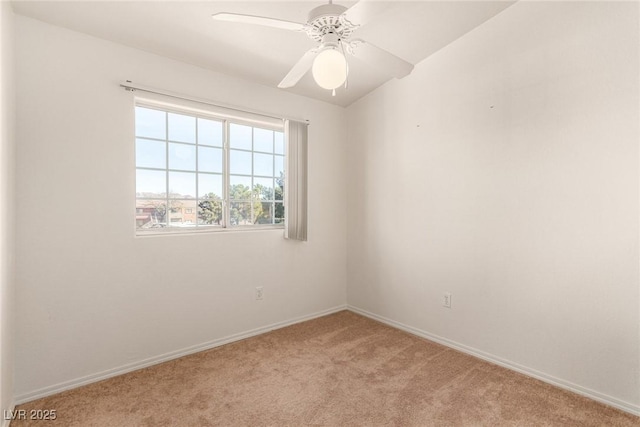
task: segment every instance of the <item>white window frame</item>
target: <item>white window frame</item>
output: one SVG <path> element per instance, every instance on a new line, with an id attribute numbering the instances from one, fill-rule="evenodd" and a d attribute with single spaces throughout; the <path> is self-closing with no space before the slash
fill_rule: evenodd
<path id="1" fill-rule="evenodd" d="M 273 195 L 271 200 L 274 217 L 276 204 L 283 203 L 285 219 L 287 215 L 286 202 L 286 194 L 282 195 L 282 200 L 276 200 L 276 179 L 275 175 L 276 156 L 282 156 L 285 176 L 287 167 L 287 145 L 284 139 L 284 119 L 277 119 L 261 116 L 254 113 L 226 109 L 222 107 L 209 108 L 196 102 L 182 101 L 178 104 L 173 99 L 169 102 L 162 96 L 152 96 L 136 97 L 133 106 L 152 109 L 167 113 L 172 113 L 196 117 L 196 153 L 195 166 L 196 184 L 195 207 L 196 222 L 194 226 L 186 227 L 170 227 L 170 203 L 172 199 L 169 192 L 169 172 L 174 171 L 169 166 L 169 142 L 177 142 L 169 139 L 168 128 L 169 124 L 167 119 L 164 140 L 139 136 L 144 139 L 161 141 L 166 144 L 165 168 L 138 167 L 136 159 L 135 147 L 136 141 L 139 137 L 134 133 L 134 171 L 139 169 L 163 171 L 167 173 L 166 183 L 167 187 L 164 198 L 166 205 L 165 222 L 167 226 L 160 228 L 141 229 L 135 223 L 136 216 L 134 213 L 134 228 L 136 236 L 169 235 L 179 234 L 212 233 L 235 231 L 283 230 L 285 226 L 285 220 L 278 224 L 261 224 L 231 225 L 230 193 L 230 157 L 232 149 L 251 153 L 252 159 L 252 166 L 251 175 L 239 174 L 251 178 L 253 187 L 253 179 L 270 177 L 254 175 L 253 153 L 273 154 Z M 198 175 L 203 172 L 198 171 L 198 135 L 197 128 L 198 118 L 218 121 L 223 123 L 222 164 L 222 219 L 220 225 L 198 225 L 198 204 L 201 199 L 198 189 Z M 230 148 L 230 129 L 231 123 L 283 133 L 283 154 L 276 154 L 275 149 L 275 132 L 274 136 L 274 153 L 268 153 L 254 150 L 254 138 L 252 129 L 251 150 Z M 137 213 L 137 200 L 162 200 L 158 197 L 150 198 L 138 197 L 136 187 L 134 201 L 135 207 L 133 211 Z M 250 200 L 251 209 L 253 218 L 253 202 Z M 134 124 L 136 119 L 134 110 Z"/>

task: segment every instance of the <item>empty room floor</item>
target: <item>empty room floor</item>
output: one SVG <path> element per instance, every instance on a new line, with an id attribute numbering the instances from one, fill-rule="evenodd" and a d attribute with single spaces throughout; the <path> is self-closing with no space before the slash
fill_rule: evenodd
<path id="1" fill-rule="evenodd" d="M 382 324 L 348 311 L 334 314 L 297 324 L 255 337 L 191 355 L 21 405 L 18 410 L 56 410 L 56 421 L 13 420 L 11 427 L 31 425 L 99 426 L 160 426 L 305 425 L 492 426 L 500 425 L 573 426 L 640 426 L 640 418 L 531 378 Z"/>

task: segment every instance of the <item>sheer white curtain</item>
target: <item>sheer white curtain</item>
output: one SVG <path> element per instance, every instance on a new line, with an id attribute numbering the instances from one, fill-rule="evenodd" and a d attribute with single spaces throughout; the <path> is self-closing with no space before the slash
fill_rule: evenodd
<path id="1" fill-rule="evenodd" d="M 286 203 L 285 216 L 285 238 L 294 240 L 307 241 L 307 161 L 308 127 L 307 123 L 290 120 L 285 120 L 286 159 L 285 196 Z"/>

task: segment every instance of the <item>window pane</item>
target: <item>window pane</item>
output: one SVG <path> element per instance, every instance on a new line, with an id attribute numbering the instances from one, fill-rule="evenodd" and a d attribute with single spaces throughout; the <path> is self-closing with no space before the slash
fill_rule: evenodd
<path id="1" fill-rule="evenodd" d="M 254 137 L 253 144 L 254 142 L 253 151 L 259 151 L 273 153 L 273 137 L 274 131 L 257 128 L 254 128 L 254 132 L 253 137 Z"/>
<path id="2" fill-rule="evenodd" d="M 223 194 L 222 193 L 223 186 L 222 181 L 222 175 L 202 174 L 198 174 L 198 190 L 200 198 L 215 197 L 222 198 Z"/>
<path id="3" fill-rule="evenodd" d="M 246 225 L 251 225 L 251 203 L 247 202 L 230 202 L 230 218 L 231 226 Z"/>
<path id="4" fill-rule="evenodd" d="M 274 155 L 255 153 L 253 157 L 254 163 L 254 175 L 263 176 L 273 176 L 273 167 Z"/>
<path id="5" fill-rule="evenodd" d="M 241 125 L 230 123 L 230 147 L 234 148 L 250 150 L 252 149 L 252 128 L 248 126 Z"/>
<path id="6" fill-rule="evenodd" d="M 198 149 L 198 170 L 204 172 L 215 172 L 222 173 L 222 149 L 218 148 L 204 147 L 200 146 Z"/>
<path id="7" fill-rule="evenodd" d="M 153 197 L 164 196 L 166 193 L 166 173 L 163 171 L 156 171 L 137 169 L 136 172 L 136 195 L 139 197 Z"/>
<path id="8" fill-rule="evenodd" d="M 210 117 L 203 112 L 200 118 L 186 109 L 182 114 L 177 106 L 174 112 L 151 107 L 135 106 L 136 190 L 136 228 L 140 230 L 168 227 L 191 229 L 201 227 L 243 226 L 280 224 L 284 222 L 284 153 L 286 149 L 283 132 L 243 124 L 230 122 L 214 115 Z"/>
<path id="9" fill-rule="evenodd" d="M 230 179 L 229 198 L 237 200 L 251 200 L 251 177 L 235 176 L 231 175 Z"/>
<path id="10" fill-rule="evenodd" d="M 261 202 L 259 203 L 254 203 L 254 218 L 253 223 L 258 224 L 273 224 L 273 202 Z"/>
<path id="11" fill-rule="evenodd" d="M 221 225 L 222 218 L 223 214 L 222 201 L 220 197 L 214 195 L 210 197 L 208 196 L 201 199 L 198 204 L 198 225 Z"/>
<path id="12" fill-rule="evenodd" d="M 283 132 L 276 132 L 274 133 L 275 145 L 275 153 L 280 154 L 284 154 L 284 136 Z"/>
<path id="13" fill-rule="evenodd" d="M 169 172 L 169 187 L 170 197 L 175 198 L 195 198 L 196 190 L 196 173 L 176 172 Z"/>
<path id="14" fill-rule="evenodd" d="M 142 107 L 135 107 L 135 118 L 136 136 L 160 139 L 166 139 L 166 114 L 165 112 Z"/>
<path id="15" fill-rule="evenodd" d="M 145 229 L 162 228 L 166 226 L 166 200 L 144 200 L 136 199 L 136 228 L 141 229 Z"/>
<path id="16" fill-rule="evenodd" d="M 169 129 L 169 140 L 183 142 L 195 143 L 195 117 L 172 113 L 168 113 Z"/>
<path id="17" fill-rule="evenodd" d="M 254 198 L 265 200 L 273 200 L 273 179 L 269 178 L 254 178 Z"/>
<path id="18" fill-rule="evenodd" d="M 283 177 L 284 175 L 284 156 L 275 155 L 275 171 L 274 176 L 278 178 L 279 177 Z"/>
<path id="19" fill-rule="evenodd" d="M 168 218 L 169 216 L 168 226 L 173 227 L 196 227 L 196 200 L 170 200 Z"/>
<path id="20" fill-rule="evenodd" d="M 136 167 L 166 168 L 166 142 L 142 139 L 136 139 Z"/>
<path id="21" fill-rule="evenodd" d="M 277 224 L 284 224 L 284 219 L 285 213 L 284 204 L 280 202 L 275 202 L 274 207 L 275 205 L 274 214 L 274 223 Z"/>
<path id="22" fill-rule="evenodd" d="M 216 121 L 199 118 L 197 119 L 198 127 L 198 143 L 202 145 L 208 145 L 222 147 L 223 135 L 223 123 Z"/>
<path id="23" fill-rule="evenodd" d="M 196 161 L 196 147 L 192 145 L 169 143 L 169 169 L 178 169 L 182 170 L 195 171 Z"/>
<path id="24" fill-rule="evenodd" d="M 251 175 L 252 168 L 251 163 L 251 159 L 252 157 L 250 152 L 239 151 L 235 150 L 230 150 L 230 173 L 235 174 L 242 174 Z"/>

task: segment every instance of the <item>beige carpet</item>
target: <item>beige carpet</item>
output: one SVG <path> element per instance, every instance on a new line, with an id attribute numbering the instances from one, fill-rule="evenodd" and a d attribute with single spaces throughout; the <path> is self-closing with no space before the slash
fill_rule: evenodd
<path id="1" fill-rule="evenodd" d="M 253 338 L 175 360 L 21 405 L 16 409 L 56 409 L 57 421 L 12 421 L 11 427 L 30 425 L 93 426 L 293 426 L 312 425 L 335 426 L 352 425 L 381 426 L 386 425 L 409 426 L 534 426 L 640 426 L 640 419 L 596 402 L 389 327 L 350 312 L 343 312 L 295 325 Z"/>

